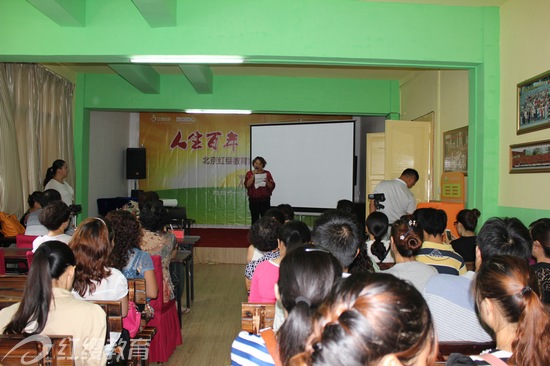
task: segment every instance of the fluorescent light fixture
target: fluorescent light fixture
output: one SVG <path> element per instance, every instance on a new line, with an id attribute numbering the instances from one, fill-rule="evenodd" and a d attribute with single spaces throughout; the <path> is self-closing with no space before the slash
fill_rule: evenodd
<path id="1" fill-rule="evenodd" d="M 203 114 L 250 114 L 253 112 L 250 110 L 243 110 L 223 109 L 186 109 L 185 111 L 186 113 Z"/>
<path id="2" fill-rule="evenodd" d="M 238 64 L 244 62 L 244 58 L 240 56 L 208 55 L 157 55 L 153 56 L 134 56 L 130 58 L 130 62 L 135 63 L 160 63 L 183 64 Z"/>

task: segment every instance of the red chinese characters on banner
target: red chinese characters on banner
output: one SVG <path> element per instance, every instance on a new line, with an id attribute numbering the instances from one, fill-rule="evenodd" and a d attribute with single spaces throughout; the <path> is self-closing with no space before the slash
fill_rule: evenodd
<path id="1" fill-rule="evenodd" d="M 193 132 L 187 137 L 187 142 L 183 137 L 182 131 L 178 130 L 170 144 L 170 149 L 178 148 L 186 151 L 189 143 L 191 144 L 190 149 L 194 151 L 203 149 L 203 142 L 204 134 L 197 130 Z M 220 137 L 223 135 L 221 131 L 212 131 L 206 133 L 207 144 L 207 148 L 211 150 L 217 151 Z M 233 131 L 229 131 L 226 136 L 226 142 L 222 148 L 235 150 L 238 145 L 238 134 Z"/>
<path id="2" fill-rule="evenodd" d="M 235 150 L 238 145 L 238 134 L 231 130 L 228 132 L 226 142 L 223 146 L 225 148 L 232 148 L 233 151 L 236 151 Z"/>

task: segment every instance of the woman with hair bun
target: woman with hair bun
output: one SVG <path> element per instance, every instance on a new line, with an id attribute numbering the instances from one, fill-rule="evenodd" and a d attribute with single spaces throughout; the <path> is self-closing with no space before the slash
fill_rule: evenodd
<path id="1" fill-rule="evenodd" d="M 476 235 L 475 231 L 479 218 L 481 214 L 480 211 L 474 208 L 475 209 L 466 209 L 462 210 L 458 213 L 454 224 L 460 238 L 454 240 L 450 243 L 455 251 L 462 256 L 465 262 L 475 262 Z"/>
<path id="2" fill-rule="evenodd" d="M 395 266 L 383 272 L 389 273 L 399 278 L 410 281 L 421 293 L 426 283 L 431 276 L 438 273 L 435 268 L 422 262 L 418 262 L 415 258 L 422 245 L 422 241 L 417 232 L 416 220 L 405 220 L 399 219 L 392 226 L 390 240 L 391 250 L 396 262 Z"/>
<path id="3" fill-rule="evenodd" d="M 333 286 L 342 276 L 342 268 L 338 260 L 326 250 L 310 245 L 305 245 L 296 248 L 286 254 L 280 264 L 279 276 L 275 290 L 277 298 L 281 301 L 287 315 L 286 319 L 276 335 L 271 329 L 263 331 L 260 336 L 241 331 L 232 344 L 231 359 L 233 366 L 246 365 L 286 365 L 292 356 L 304 351 L 305 342 L 311 333 L 311 323 L 313 315 L 321 303 L 329 294 Z"/>
<path id="4" fill-rule="evenodd" d="M 413 365 L 433 365 L 437 352 L 437 342 L 429 309 L 420 292 L 407 282 L 384 273 L 354 274 L 337 285 L 326 302 L 321 306 L 313 323 L 313 331 L 306 344 L 305 352 L 297 355 L 290 360 L 289 366 L 314 366 Z"/>
<path id="5" fill-rule="evenodd" d="M 53 162 L 52 166 L 48 168 L 44 181 L 44 190 L 52 189 L 57 190 L 61 195 L 63 203 L 64 202 L 69 206 L 73 204 L 74 198 L 74 189 L 64 180 L 68 175 L 68 166 L 64 160 L 58 159 Z"/>
<path id="6" fill-rule="evenodd" d="M 385 240 L 388 230 L 389 223 L 388 218 L 385 214 L 379 211 L 376 211 L 369 214 L 365 222 L 366 227 L 369 238 L 367 242 L 367 252 L 373 263 L 393 263 L 394 259 L 390 253 L 390 244 L 389 240 Z"/>
<path id="7" fill-rule="evenodd" d="M 494 331 L 496 339 L 496 349 L 488 350 L 478 356 L 466 356 L 458 354 L 451 354 L 446 365 L 496 365 L 495 357 L 510 365 L 525 366 L 543 366 L 550 365 L 550 310 L 540 301 L 538 286 L 536 277 L 525 260 L 511 256 L 495 256 L 488 260 L 483 262 L 476 276 L 474 288 L 476 303 L 481 319 Z"/>
<path id="8" fill-rule="evenodd" d="M 530 225 L 530 233 L 533 240 L 532 254 L 537 263 L 533 267 L 534 270 L 539 282 L 542 301 L 547 304 L 550 304 L 550 218 L 542 218 L 537 220 Z"/>

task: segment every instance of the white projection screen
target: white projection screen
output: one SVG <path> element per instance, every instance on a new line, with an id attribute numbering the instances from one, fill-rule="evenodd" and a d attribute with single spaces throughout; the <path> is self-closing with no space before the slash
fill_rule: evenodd
<path id="1" fill-rule="evenodd" d="M 270 171 L 276 184 L 271 201 L 272 206 L 284 203 L 289 204 L 297 211 L 321 211 L 328 208 L 335 208 L 339 199 L 347 199 L 353 201 L 354 171 L 354 139 L 355 123 L 351 121 L 338 122 L 296 123 L 251 125 L 251 163 L 255 156 L 261 156 L 267 161 L 266 170 Z"/>

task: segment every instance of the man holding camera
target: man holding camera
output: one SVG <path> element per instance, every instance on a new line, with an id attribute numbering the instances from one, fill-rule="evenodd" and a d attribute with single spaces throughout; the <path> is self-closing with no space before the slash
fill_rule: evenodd
<path id="1" fill-rule="evenodd" d="M 419 179 L 419 175 L 416 170 L 409 168 L 403 171 L 400 177 L 392 180 L 385 180 L 381 182 L 375 187 L 374 194 L 383 194 L 385 198 L 383 205 L 379 205 L 379 208 L 376 207 L 379 200 L 371 199 L 369 206 L 369 212 L 373 212 L 377 209 L 382 212 L 388 217 L 390 225 L 404 215 L 413 213 L 416 208 L 416 200 L 414 195 L 410 190 L 416 183 Z"/>

